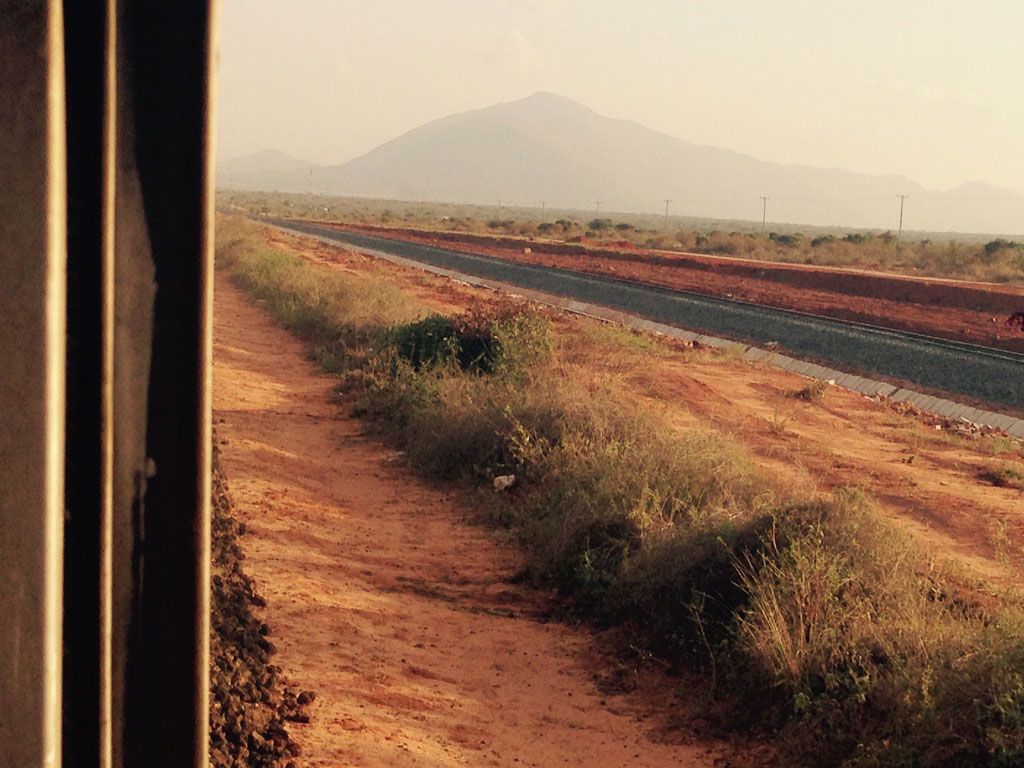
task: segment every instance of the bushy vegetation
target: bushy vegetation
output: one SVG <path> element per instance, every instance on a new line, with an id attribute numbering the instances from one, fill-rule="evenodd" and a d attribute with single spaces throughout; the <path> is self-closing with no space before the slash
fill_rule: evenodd
<path id="1" fill-rule="evenodd" d="M 642 248 L 730 256 L 744 259 L 878 270 L 902 274 L 1011 283 L 1024 283 L 1024 243 L 997 237 L 905 234 L 901 242 L 893 232 L 834 230 L 809 226 L 799 231 L 760 233 L 760 223 L 685 219 L 686 226 L 665 228 L 663 216 L 625 215 L 620 222 L 608 217 L 588 217 L 580 212 L 558 212 L 504 207 L 496 218 L 493 209 L 484 206 L 408 203 L 325 197 L 312 200 L 307 196 L 237 192 L 220 194 L 220 199 L 250 213 L 331 220 L 351 223 L 571 241 L 583 236 L 600 242 L 627 242 Z"/>
<path id="2" fill-rule="evenodd" d="M 562 362 L 551 320 L 528 305 L 515 304 L 448 317 L 422 312 L 385 284 L 315 267 L 260 247 L 223 224 L 220 263 L 281 322 L 307 340 L 327 369 L 336 373 L 356 410 L 398 441 L 417 470 L 473 488 L 482 513 L 514 533 L 528 553 L 528 577 L 559 589 L 570 611 L 602 625 L 619 627 L 634 646 L 704 671 L 732 726 L 775 730 L 794 761 L 802 765 L 892 766 L 1017 765 L 1024 763 L 1024 615 L 1013 598 L 988 596 L 979 585 L 929 557 L 876 513 L 856 489 L 816 498 L 792 498 L 760 474 L 735 442 L 710 430 L 679 434 L 611 383 L 578 380 Z M 606 329 L 589 334 L 590 343 L 606 343 L 609 353 L 656 354 L 656 350 L 629 333 Z M 515 474 L 515 486 L 500 493 L 491 488 L 493 477 Z"/>
<path id="3" fill-rule="evenodd" d="M 1020 490 L 1024 490 L 1024 474 L 1019 465 L 1005 462 L 1000 462 L 987 465 L 982 472 L 983 477 L 995 485 L 1013 488 Z"/>
<path id="4" fill-rule="evenodd" d="M 516 312 L 514 308 L 479 308 L 475 311 L 451 317 L 433 314 L 414 322 L 393 327 L 385 339 L 396 355 L 417 370 L 447 362 L 456 362 L 461 370 L 487 373 L 524 374 L 534 360 L 534 353 L 552 348 L 552 336 L 550 326 L 537 316 Z"/>

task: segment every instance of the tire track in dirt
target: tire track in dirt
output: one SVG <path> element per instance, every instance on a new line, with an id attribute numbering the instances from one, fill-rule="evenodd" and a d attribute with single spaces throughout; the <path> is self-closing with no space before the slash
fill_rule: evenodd
<path id="1" fill-rule="evenodd" d="M 545 595 L 509 583 L 521 562 L 517 549 L 497 544 L 482 529 L 465 524 L 446 490 L 425 484 L 400 465 L 387 447 L 363 435 L 359 422 L 340 417 L 331 401 L 333 380 L 316 372 L 298 341 L 278 329 L 218 273 L 215 312 L 214 415 L 238 519 L 249 529 L 242 541 L 247 567 L 269 604 L 264 616 L 279 652 L 275 659 L 292 685 L 315 690 L 319 696 L 310 707 L 311 723 L 289 726 L 304 752 L 300 764 L 315 766 L 660 766 L 765 765 L 768 749 L 746 751 L 667 726 L 667 716 L 694 718 L 692 706 L 674 696 L 671 685 L 641 686 L 642 693 L 602 693 L 594 680 L 614 664 L 589 632 L 537 620 L 550 606 Z"/>

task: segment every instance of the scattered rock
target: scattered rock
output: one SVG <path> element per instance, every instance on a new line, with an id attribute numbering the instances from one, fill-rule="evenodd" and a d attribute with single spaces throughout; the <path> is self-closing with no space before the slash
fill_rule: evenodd
<path id="1" fill-rule="evenodd" d="M 217 443 L 215 439 L 214 449 L 211 580 L 210 768 L 270 768 L 281 765 L 284 758 L 298 756 L 301 752 L 284 727 L 284 721 L 307 723 L 310 717 L 301 708 L 315 698 L 313 692 L 305 691 L 298 695 L 284 689 L 280 679 L 281 667 L 268 663 L 275 647 L 265 639 L 272 629 L 254 615 L 253 607 L 265 607 L 266 601 L 257 594 L 255 583 L 241 569 L 242 553 L 236 540 L 246 529 L 231 517 L 231 502 L 225 480 L 217 462 Z"/>
<path id="2" fill-rule="evenodd" d="M 500 475 L 495 477 L 493 481 L 493 486 L 496 491 L 504 491 L 511 487 L 516 482 L 516 477 L 513 473 L 506 475 Z"/>
<path id="3" fill-rule="evenodd" d="M 1001 429 L 993 426 L 975 423 L 963 417 L 953 419 L 921 409 L 907 401 L 896 401 L 881 395 L 868 395 L 868 399 L 885 406 L 899 414 L 915 417 L 927 426 L 931 427 L 937 431 L 946 431 L 967 438 L 973 439 L 991 436 L 999 436 L 1020 442 Z"/>

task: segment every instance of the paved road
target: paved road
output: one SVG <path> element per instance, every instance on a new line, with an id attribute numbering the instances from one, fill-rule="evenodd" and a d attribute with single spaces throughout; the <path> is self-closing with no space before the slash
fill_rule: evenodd
<path id="1" fill-rule="evenodd" d="M 909 381 L 918 385 L 979 398 L 986 401 L 1024 409 L 1024 355 L 923 336 L 668 289 L 550 267 L 522 264 L 495 258 L 341 230 L 300 221 L 269 220 L 275 224 L 366 250 L 377 250 L 440 267 L 533 290 L 543 291 L 640 315 L 662 323 L 760 344 L 775 342 L 792 353 L 824 362 Z"/>

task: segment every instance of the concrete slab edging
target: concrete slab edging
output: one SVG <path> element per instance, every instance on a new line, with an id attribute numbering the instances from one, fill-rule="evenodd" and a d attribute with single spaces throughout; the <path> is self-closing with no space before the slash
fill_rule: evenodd
<path id="1" fill-rule="evenodd" d="M 772 350 L 695 332 L 656 322 L 643 317 L 557 295 L 465 274 L 370 248 L 344 245 L 350 250 L 397 264 L 427 271 L 463 283 L 498 291 L 582 315 L 720 349 L 736 350 L 747 360 L 766 363 L 809 378 L 833 382 L 838 386 L 869 396 L 876 395 L 907 402 L 921 409 L 948 418 L 1001 429 L 1013 437 L 1024 439 L 1024 420 L 923 393 L 787 356 Z M 328 238 L 279 226 L 305 238 L 309 237 L 336 247 L 340 244 Z"/>

